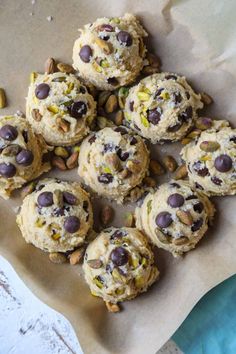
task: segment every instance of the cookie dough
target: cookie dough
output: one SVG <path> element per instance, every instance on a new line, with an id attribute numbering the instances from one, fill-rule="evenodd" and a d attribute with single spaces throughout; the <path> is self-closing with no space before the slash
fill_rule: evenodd
<path id="1" fill-rule="evenodd" d="M 35 246 L 47 252 L 64 252 L 72 250 L 76 247 L 81 245 L 86 241 L 86 237 L 93 224 L 93 217 L 92 208 L 88 193 L 83 190 L 78 183 L 62 181 L 57 179 L 45 179 L 38 183 L 35 190 L 24 199 L 20 212 L 17 217 L 17 223 L 27 243 L 31 243 Z"/>
<path id="2" fill-rule="evenodd" d="M 102 297 L 104 301 L 115 303 L 122 301 L 131 299 L 135 297 L 140 293 L 146 291 L 148 287 L 154 283 L 158 279 L 159 272 L 157 268 L 154 264 L 154 256 L 146 238 L 141 232 L 134 228 L 110 228 L 102 231 L 96 239 L 88 246 L 84 259 L 83 269 L 85 274 L 85 278 L 90 288 L 92 294 L 96 296 Z"/>
<path id="3" fill-rule="evenodd" d="M 141 137 L 136 135 L 124 127 L 121 126 L 113 128 L 107 127 L 97 132 L 92 133 L 82 142 L 80 152 L 78 173 L 83 179 L 85 183 L 99 195 L 122 202 L 124 198 L 129 192 L 134 187 L 141 183 L 147 172 L 149 164 L 149 153 L 146 146 Z"/>
<path id="4" fill-rule="evenodd" d="M 37 177 L 44 172 L 48 171 L 51 165 L 47 162 L 43 162 L 43 155 L 48 152 L 47 147 L 42 137 L 34 134 L 26 119 L 14 116 L 1 116 L 0 119 L 0 196 L 5 199 L 9 198 L 12 191 L 19 188 L 27 182 Z"/>
<path id="5" fill-rule="evenodd" d="M 184 181 L 171 181 L 160 186 L 157 190 L 152 193 L 148 193 L 143 200 L 142 199 L 135 211 L 136 223 L 136 227 L 144 232 L 156 246 L 171 252 L 175 257 L 194 248 L 199 241 L 204 235 L 208 228 L 208 224 L 213 217 L 215 209 L 213 205 L 210 201 L 207 196 L 202 193 L 191 188 L 188 182 Z"/>
<path id="6" fill-rule="evenodd" d="M 124 17 L 116 18 L 103 18 L 97 19 L 94 23 L 85 25 L 83 29 L 80 29 L 81 35 L 75 42 L 73 50 L 73 65 L 75 69 L 79 71 L 80 76 L 96 86 L 98 88 L 104 90 L 113 90 L 116 88 L 133 82 L 140 72 L 143 66 L 143 61 L 146 51 L 142 38 L 148 35 L 138 21 L 136 17 L 130 14 L 125 14 Z"/>
<path id="7" fill-rule="evenodd" d="M 127 97 L 124 111 L 126 123 L 130 128 L 134 129 L 137 133 L 151 141 L 153 144 L 158 143 L 178 141 L 184 137 L 197 117 L 197 110 L 202 108 L 201 96 L 195 93 L 187 82 L 185 78 L 172 73 L 158 73 L 147 77 L 140 81 L 139 84 L 131 88 Z"/>
<path id="8" fill-rule="evenodd" d="M 212 128 L 201 133 L 197 141 L 192 142 L 184 147 L 181 152 L 181 155 L 187 166 L 190 183 L 197 188 L 204 191 L 207 195 L 232 195 L 236 194 L 236 130 L 226 126 L 216 129 L 218 127 L 214 126 Z M 229 124 L 225 120 L 225 125 Z"/>
<path id="9" fill-rule="evenodd" d="M 71 145 L 76 143 L 85 137 L 90 130 L 90 126 L 96 114 L 96 104 L 93 98 L 88 92 L 85 86 L 81 84 L 73 74 L 67 74 L 58 72 L 51 74 L 32 74 L 32 82 L 29 87 L 26 108 L 26 115 L 35 132 L 42 134 L 45 140 L 52 145 Z"/>

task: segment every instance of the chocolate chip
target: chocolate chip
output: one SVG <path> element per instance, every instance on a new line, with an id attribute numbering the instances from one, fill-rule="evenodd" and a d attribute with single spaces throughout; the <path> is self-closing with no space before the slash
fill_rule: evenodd
<path id="1" fill-rule="evenodd" d="M 70 107 L 70 115 L 76 119 L 83 118 L 81 117 L 87 113 L 87 106 L 85 102 L 81 101 L 76 101 L 78 102 L 74 102 Z"/>
<path id="2" fill-rule="evenodd" d="M 21 165 L 26 166 L 27 166 L 31 165 L 34 159 L 34 155 L 33 154 L 30 150 L 23 149 L 17 154 L 16 158 L 16 162 Z"/>
<path id="3" fill-rule="evenodd" d="M 215 176 L 214 175 L 211 179 L 211 181 L 215 184 L 219 186 L 221 185 L 223 181 L 219 178 Z"/>
<path id="4" fill-rule="evenodd" d="M 184 200 L 185 201 L 183 196 L 177 193 L 175 193 L 169 196 L 167 201 L 168 205 L 169 205 L 174 208 L 180 207 L 184 204 Z"/>
<path id="5" fill-rule="evenodd" d="M 104 145 L 104 150 L 103 148 L 104 153 L 109 152 L 110 152 L 114 151 L 115 147 L 113 143 L 108 143 Z"/>
<path id="6" fill-rule="evenodd" d="M 202 177 L 204 177 L 208 175 L 209 175 L 209 171 L 207 167 L 204 167 L 200 161 L 198 161 L 193 164 L 193 168 L 198 175 Z"/>
<path id="7" fill-rule="evenodd" d="M 201 218 L 199 219 L 193 223 L 192 228 L 191 226 L 191 231 L 193 232 L 197 231 L 202 227 L 203 223 L 203 219 Z"/>
<path id="8" fill-rule="evenodd" d="M 111 234 L 110 238 L 111 240 L 120 239 L 127 234 L 127 233 L 121 230 L 116 230 L 115 232 Z"/>
<path id="9" fill-rule="evenodd" d="M 89 63 L 92 56 L 92 50 L 90 46 L 88 45 L 83 45 L 85 46 L 81 47 L 79 54 L 81 60 L 86 63 Z"/>
<path id="10" fill-rule="evenodd" d="M 114 32 L 114 28 L 109 24 L 103 24 L 99 26 L 99 31 Z"/>
<path id="11" fill-rule="evenodd" d="M 69 192 L 63 192 L 63 198 L 64 202 L 70 205 L 76 205 L 77 203 L 77 199 L 75 195 Z"/>
<path id="12" fill-rule="evenodd" d="M 78 231 L 80 227 L 80 221 L 78 217 L 74 216 L 70 216 L 65 219 L 64 226 L 65 230 L 69 233 L 74 233 Z"/>
<path id="13" fill-rule="evenodd" d="M 175 80 L 177 80 L 177 77 L 175 75 L 169 74 L 170 75 L 166 75 L 165 78 L 165 79 L 170 80 L 170 79 Z"/>
<path id="14" fill-rule="evenodd" d="M 200 213 L 204 210 L 204 206 L 202 202 L 198 202 L 197 204 L 194 204 L 193 208 L 195 212 Z"/>
<path id="15" fill-rule="evenodd" d="M 182 97 L 180 93 L 174 93 L 173 97 L 174 95 L 174 102 L 177 106 L 178 103 L 181 103 L 182 99 Z"/>
<path id="16" fill-rule="evenodd" d="M 47 207 L 53 205 L 53 193 L 51 192 L 43 192 L 40 194 L 39 195 L 37 199 L 37 204 L 41 207 Z"/>
<path id="17" fill-rule="evenodd" d="M 232 136 L 231 138 L 230 136 L 230 141 L 234 142 L 235 144 L 236 142 L 236 136 Z"/>
<path id="18" fill-rule="evenodd" d="M 188 100 L 190 97 L 190 95 L 188 91 L 185 91 L 186 97 Z"/>
<path id="19" fill-rule="evenodd" d="M 179 123 L 178 123 L 172 126 L 168 127 L 167 131 L 170 132 L 177 132 L 181 127 L 183 123 L 181 122 Z"/>
<path id="20" fill-rule="evenodd" d="M 60 216 L 64 216 L 65 215 L 65 211 L 64 207 L 60 207 L 62 208 L 58 208 L 54 209 L 53 214 L 58 217 Z"/>
<path id="21" fill-rule="evenodd" d="M 165 228 L 169 226 L 172 222 L 173 221 L 170 213 L 168 212 L 162 212 L 160 213 L 156 216 L 156 217 L 155 221 L 158 227 L 159 226 L 161 228 Z"/>
<path id="22" fill-rule="evenodd" d="M 130 140 L 130 145 L 135 145 L 137 143 L 137 139 L 135 137 L 131 137 Z"/>
<path id="23" fill-rule="evenodd" d="M 109 78 L 107 80 L 108 84 L 112 85 L 113 86 L 117 86 L 119 84 L 118 80 L 114 77 Z"/>
<path id="24" fill-rule="evenodd" d="M 141 130 L 134 122 L 133 124 L 134 128 L 139 131 L 141 131 Z"/>
<path id="25" fill-rule="evenodd" d="M 223 154 L 219 156 L 215 159 L 214 165 L 216 169 L 220 172 L 228 172 L 232 167 L 232 160 L 228 155 L 224 154 Z"/>
<path id="26" fill-rule="evenodd" d="M 197 189 L 204 190 L 204 188 L 197 182 L 195 182 L 195 186 Z"/>
<path id="27" fill-rule="evenodd" d="M 0 174 L 2 177 L 9 178 L 13 177 L 16 173 L 16 168 L 13 164 L 9 163 L 0 163 Z"/>
<path id="28" fill-rule="evenodd" d="M 92 135 L 88 140 L 88 141 L 92 146 L 92 142 L 93 144 L 96 140 L 96 135 Z"/>
<path id="29" fill-rule="evenodd" d="M 83 203 L 83 207 L 84 211 L 88 212 L 88 210 L 89 204 L 87 200 L 86 199 Z"/>
<path id="30" fill-rule="evenodd" d="M 117 152 L 117 154 L 121 161 L 126 161 L 128 159 L 129 155 L 129 153 L 127 152 L 122 151 L 122 149 L 119 149 Z"/>
<path id="31" fill-rule="evenodd" d="M 110 184 L 113 180 L 113 175 L 109 173 L 104 173 L 99 176 L 98 177 L 98 181 L 101 183 L 106 184 Z"/>
<path id="32" fill-rule="evenodd" d="M 147 117 L 148 121 L 154 125 L 157 125 L 158 124 L 160 120 L 161 114 L 157 109 L 152 109 L 147 111 Z"/>
<path id="33" fill-rule="evenodd" d="M 134 105 L 134 101 L 130 101 L 129 103 L 129 107 L 130 111 L 134 112 L 133 111 Z"/>
<path id="34" fill-rule="evenodd" d="M 117 35 L 117 39 L 121 44 L 126 46 L 127 47 L 131 46 L 133 41 L 132 38 L 132 36 L 126 31 L 120 31 Z"/>
<path id="35" fill-rule="evenodd" d="M 110 255 L 110 257 L 112 261 L 115 266 L 122 266 L 128 263 L 129 257 L 129 255 L 127 251 L 122 247 L 118 247 L 114 249 L 113 250 Z"/>
<path id="36" fill-rule="evenodd" d="M 2 126 L 0 130 L 0 137 L 4 139 L 4 140 L 11 141 L 15 140 L 17 138 L 18 134 L 17 129 L 11 125 L 7 124 L 7 125 Z"/>
<path id="37" fill-rule="evenodd" d="M 186 122 L 187 121 L 192 118 L 193 112 L 193 110 L 191 106 L 187 107 L 185 111 L 180 114 L 179 117 L 180 119 Z"/>
<path id="38" fill-rule="evenodd" d="M 163 100 L 163 98 L 161 97 L 159 97 L 161 93 L 164 89 L 165 88 L 160 88 L 155 92 L 154 97 L 155 100 L 157 98 Z"/>
<path id="39" fill-rule="evenodd" d="M 45 83 L 42 83 L 38 85 L 37 86 L 35 90 L 35 95 L 39 100 L 44 99 L 48 97 L 50 89 L 50 86 L 49 85 Z"/>
<path id="40" fill-rule="evenodd" d="M 25 130 L 23 130 L 22 135 L 24 139 L 24 141 L 27 145 L 28 141 L 28 132 Z"/>
<path id="41" fill-rule="evenodd" d="M 84 86 L 80 86 L 79 91 L 80 93 L 85 94 L 87 91 L 85 87 Z"/>
<path id="42" fill-rule="evenodd" d="M 124 135 L 128 133 L 128 131 L 123 127 L 117 127 L 117 129 L 116 127 L 114 131 L 117 132 L 121 133 L 121 135 Z"/>
<path id="43" fill-rule="evenodd" d="M 187 197 L 184 199 L 189 200 L 198 199 L 198 197 L 194 195 L 191 195 Z"/>
<path id="44" fill-rule="evenodd" d="M 171 186 L 176 188 L 180 188 L 180 185 L 174 182 L 173 182 L 169 184 L 171 185 Z"/>

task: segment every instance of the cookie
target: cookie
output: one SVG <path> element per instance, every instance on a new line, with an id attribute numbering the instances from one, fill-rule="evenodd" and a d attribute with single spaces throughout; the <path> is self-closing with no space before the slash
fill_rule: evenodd
<path id="1" fill-rule="evenodd" d="M 66 146 L 75 144 L 85 137 L 89 133 L 92 122 L 96 114 L 96 104 L 93 98 L 88 92 L 85 86 L 81 84 L 75 75 L 58 72 L 51 74 L 36 74 L 29 87 L 26 108 L 26 115 L 27 119 L 32 126 L 35 132 L 42 134 L 47 143 L 57 146 L 62 145 Z"/>
<path id="2" fill-rule="evenodd" d="M 188 131 L 197 117 L 197 110 L 202 108 L 201 96 L 195 93 L 184 77 L 171 73 L 158 73 L 147 77 L 142 80 L 135 86 L 130 89 L 129 94 L 126 100 L 124 115 L 127 125 L 139 134 L 153 143 L 173 142 L 182 139 Z"/>
<path id="3" fill-rule="evenodd" d="M 148 170 L 149 162 L 149 153 L 145 144 L 141 137 L 135 135 L 125 127 L 120 126 L 113 128 L 107 127 L 97 132 L 92 133 L 82 142 L 80 152 L 78 174 L 90 188 L 99 195 L 121 202 L 131 189 L 141 183 Z"/>
<path id="4" fill-rule="evenodd" d="M 85 243 L 87 235 L 93 224 L 93 213 L 88 193 L 83 190 L 78 183 L 62 181 L 57 179 L 46 179 L 39 182 L 36 187 L 35 191 L 25 197 L 22 204 L 20 212 L 17 217 L 17 223 L 27 243 L 31 243 L 35 246 L 47 252 L 64 252 L 69 251 Z"/>
<path id="5" fill-rule="evenodd" d="M 143 292 L 157 280 L 159 273 L 158 269 L 154 264 L 154 255 L 145 237 L 141 232 L 134 228 L 109 228 L 101 232 L 95 240 L 91 242 L 86 251 L 83 267 L 85 278 L 93 295 L 101 297 L 105 301 L 113 303 L 131 299 Z"/>
<path id="6" fill-rule="evenodd" d="M 202 132 L 197 141 L 192 142 L 184 147 L 181 151 L 181 156 L 186 163 L 190 182 L 194 186 L 200 190 L 204 190 L 204 193 L 211 195 L 234 195 L 236 192 L 236 130 L 226 126 L 229 122 L 223 121 L 222 127 L 217 127 L 221 121 L 216 122 L 211 129 L 206 130 Z"/>
<path id="7" fill-rule="evenodd" d="M 99 18 L 94 23 L 85 25 L 84 28 L 79 30 L 81 35 L 75 42 L 73 50 L 73 65 L 75 69 L 79 71 L 80 76 L 102 90 L 113 90 L 116 88 L 133 82 L 140 72 L 143 66 L 143 60 L 145 55 L 146 49 L 143 43 L 143 38 L 148 35 L 138 21 L 136 17 L 130 14 L 125 14 L 124 17 L 116 18 Z"/>
<path id="8" fill-rule="evenodd" d="M 208 197 L 201 192 L 193 189 L 188 182 L 179 180 L 178 183 L 174 181 L 163 184 L 156 190 L 152 193 L 148 193 L 144 198 L 140 200 L 139 205 L 135 211 L 136 223 L 136 227 L 144 232 L 155 245 L 170 252 L 175 256 L 180 255 L 194 248 L 207 231 L 209 222 L 213 217 L 215 209 Z"/>
<path id="9" fill-rule="evenodd" d="M 12 191 L 21 187 L 27 182 L 37 177 L 44 172 L 48 171 L 51 165 L 47 162 L 43 162 L 43 155 L 48 152 L 48 148 L 41 136 L 34 134 L 26 119 L 14 116 L 1 116 L 0 119 L 0 195 L 5 199 L 9 198 Z"/>

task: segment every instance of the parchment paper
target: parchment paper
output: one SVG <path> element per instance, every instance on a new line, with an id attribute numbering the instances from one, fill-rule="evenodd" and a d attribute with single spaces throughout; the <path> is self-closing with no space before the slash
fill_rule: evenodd
<path id="1" fill-rule="evenodd" d="M 18 109 L 24 111 L 28 82 L 28 76 L 31 71 L 42 70 L 45 59 L 50 56 L 71 63 L 72 45 L 77 36 L 77 28 L 102 16 L 119 16 L 128 11 L 137 14 L 150 34 L 149 46 L 162 58 L 164 70 L 175 71 L 186 75 L 197 90 L 207 92 L 214 97 L 215 103 L 206 113 L 216 117 L 228 119 L 235 124 L 236 96 L 236 23 L 235 19 L 236 5 L 234 1 L 206 0 L 173 1 L 89 0 L 37 0 L 33 7 L 30 0 L 0 0 L 0 86 L 6 89 L 9 103 L 9 107 L 0 113 L 13 113 Z M 102 300 L 92 297 L 83 279 L 81 266 L 57 265 L 50 263 L 47 255 L 24 242 L 15 223 L 15 207 L 20 204 L 20 199 L 16 197 L 9 201 L 0 200 L 0 244 L 1 254 L 10 260 L 16 270 L 33 292 L 48 304 L 63 313 L 73 323 L 85 354 L 103 354 L 112 353 L 138 354 L 155 353 L 174 332 L 203 294 L 218 283 L 235 273 L 236 267 L 236 222 L 235 217 L 236 197 L 215 198 L 218 210 L 214 226 L 197 248 L 182 259 L 175 259 L 165 251 L 157 250 L 157 262 L 161 271 L 161 279 L 145 294 L 130 302 L 124 303 L 124 310 L 119 314 L 108 314 Z M 177 149 L 178 144 L 154 148 L 153 154 L 159 156 L 161 150 L 165 152 Z M 114 204 L 118 218 L 114 221 L 114 225 L 122 225 L 122 216 L 124 212 Z M 66 179 L 76 179 L 76 172 L 59 174 Z M 54 21 L 48 22 L 46 17 L 51 15 Z"/>

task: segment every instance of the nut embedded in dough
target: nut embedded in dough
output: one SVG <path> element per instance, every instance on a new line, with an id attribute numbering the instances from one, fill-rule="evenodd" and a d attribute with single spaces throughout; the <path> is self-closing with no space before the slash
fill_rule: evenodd
<path id="1" fill-rule="evenodd" d="M 85 278 L 90 288 L 92 294 L 96 296 L 102 297 L 104 301 L 114 303 L 131 299 L 143 292 L 156 281 L 159 275 L 159 271 L 154 264 L 154 256 L 151 248 L 146 238 L 141 232 L 134 228 L 116 228 L 112 227 L 104 230 L 99 234 L 95 240 L 91 242 L 86 251 L 84 259 L 83 269 L 85 274 Z"/>

